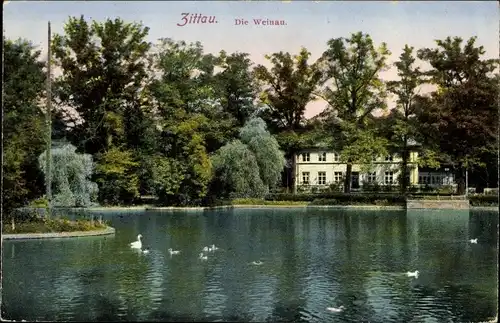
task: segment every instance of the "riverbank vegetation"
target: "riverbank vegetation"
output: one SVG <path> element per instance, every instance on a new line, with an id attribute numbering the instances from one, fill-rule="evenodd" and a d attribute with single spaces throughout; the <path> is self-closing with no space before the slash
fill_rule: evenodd
<path id="1" fill-rule="evenodd" d="M 13 217 L 13 216 L 6 217 L 2 227 L 2 233 L 7 234 L 36 233 L 57 233 L 66 232 L 89 231 L 102 230 L 107 228 L 107 223 L 101 219 L 82 219 L 72 220 L 62 217 L 52 217 L 50 218 L 27 212 L 22 212 L 24 213 Z"/>
<path id="2" fill-rule="evenodd" d="M 480 189 L 497 185 L 498 76 L 495 72 L 498 61 L 484 58 L 484 50 L 473 37 L 467 40 L 452 36 L 435 42 L 435 47 L 416 49 L 407 44 L 403 49 L 391 48 L 401 54 L 394 62 L 388 61 L 391 53 L 385 43 L 375 44 L 370 35 L 360 32 L 329 40 L 322 55 L 314 61 L 306 48 L 297 48 L 296 52 L 267 53 L 265 65 L 255 65 L 247 53 L 205 52 L 202 44 L 164 38 L 155 43 L 148 41 L 149 29 L 141 24 L 121 20 L 91 21 L 82 16 L 69 18 L 62 33 L 53 36 L 53 66 L 61 72 L 53 76 L 52 125 L 52 206 L 132 205 L 141 204 L 141 196 L 154 196 L 155 203 L 164 206 L 216 205 L 226 200 L 254 198 L 269 201 L 332 203 L 399 204 L 411 190 L 404 178 L 387 196 L 375 191 L 351 195 L 349 170 L 353 164 L 362 163 L 370 167 L 373 157 L 393 153 L 403 156 L 402 169 L 407 169 L 409 140 L 421 143 L 419 165 L 433 168 L 448 165 L 459 181 L 454 193 L 463 196 L 465 189 L 465 171 L 469 170 L 469 185 Z M 44 197 L 45 153 L 47 145 L 45 67 L 41 54 L 29 40 L 9 40 L 4 38 L 5 73 L 4 96 L 4 214 Z M 278 190 L 291 192 L 295 186 L 293 154 L 313 145 L 337 150 L 348 167 L 342 195 L 286 194 L 278 197 L 269 192 Z M 314 101 L 324 101 L 326 109 L 313 119 L 305 119 L 305 106 Z M 397 80 L 384 80 L 380 74 L 391 68 L 397 72 Z M 479 198 L 472 198 L 470 203 L 482 203 Z M 421 91 L 422 86 L 433 89 L 427 92 Z"/>

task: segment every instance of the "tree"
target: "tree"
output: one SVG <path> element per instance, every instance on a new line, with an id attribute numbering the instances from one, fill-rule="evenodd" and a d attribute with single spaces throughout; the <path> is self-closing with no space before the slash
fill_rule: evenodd
<path id="1" fill-rule="evenodd" d="M 159 77 L 150 85 L 150 90 L 154 99 L 159 135 L 160 154 L 178 162 L 183 165 L 183 175 L 175 178 L 182 178 L 178 193 L 168 197 L 168 203 L 182 205 L 199 203 L 206 193 L 211 174 L 211 164 L 208 156 L 207 137 L 218 142 L 213 145 L 219 146 L 225 139 L 225 131 L 229 131 L 223 118 L 218 120 L 217 116 L 221 115 L 222 108 L 215 98 L 215 91 L 212 84 L 213 57 L 203 55 L 203 49 L 200 43 L 188 44 L 184 42 L 176 42 L 170 39 L 163 39 L 157 48 L 157 52 L 153 58 L 155 69 Z M 161 203 L 167 203 L 166 199 Z"/>
<path id="2" fill-rule="evenodd" d="M 139 196 L 138 188 L 139 184 L 139 180 L 136 169 L 140 164 L 133 159 L 133 152 L 114 147 L 105 152 L 97 154 L 96 181 L 99 186 L 99 200 L 106 205 L 115 205 L 131 203 Z"/>
<path id="3" fill-rule="evenodd" d="M 399 81 L 392 81 L 388 82 L 388 89 L 397 96 L 396 104 L 396 108 L 399 114 L 395 114 L 394 135 L 391 139 L 398 144 L 395 146 L 402 157 L 402 166 L 401 189 L 403 194 L 405 194 L 409 183 L 407 178 L 409 153 L 408 148 L 408 140 L 414 136 L 415 132 L 415 123 L 411 121 L 415 114 L 415 98 L 417 95 L 418 88 L 422 83 L 422 74 L 419 68 L 415 66 L 415 58 L 413 54 L 414 48 L 407 45 L 405 45 L 398 61 L 394 63 L 399 77 Z"/>
<path id="4" fill-rule="evenodd" d="M 160 155 L 148 157 L 148 164 L 146 169 L 151 172 L 148 178 L 151 182 L 148 186 L 152 188 L 152 191 L 157 197 L 159 201 L 168 204 L 169 198 L 178 194 L 181 188 L 181 184 L 185 176 L 185 171 L 183 165 L 177 160 L 170 158 L 166 158 Z"/>
<path id="5" fill-rule="evenodd" d="M 283 152 L 282 152 L 276 139 L 267 131 L 265 122 L 259 118 L 255 118 L 248 121 L 240 131 L 241 142 L 247 145 L 250 150 L 254 153 L 259 169 L 260 177 L 263 183 L 267 187 L 274 187 L 279 180 L 282 171 L 285 164 L 285 160 Z"/>
<path id="6" fill-rule="evenodd" d="M 336 38 L 328 41 L 328 48 L 323 54 L 321 61 L 323 76 L 322 83 L 324 87 L 317 94 L 327 102 L 332 110 L 332 125 L 333 135 L 341 152 L 341 158 L 347 165 L 344 187 L 346 193 L 350 192 L 351 182 L 352 164 L 367 161 L 384 150 L 384 142 L 375 138 L 368 139 L 371 132 L 367 127 L 366 117 L 375 110 L 386 107 L 385 99 L 386 95 L 383 81 L 379 77 L 379 73 L 387 68 L 386 61 L 390 53 L 384 42 L 377 49 L 369 35 L 360 32 L 353 34 L 348 38 Z M 362 135 L 360 131 L 368 131 Z M 359 142 L 360 138 L 367 139 Z"/>
<path id="7" fill-rule="evenodd" d="M 248 121 L 240 131 L 240 140 L 235 140 L 219 149 L 212 158 L 212 161 L 214 173 L 211 185 L 211 193 L 220 192 L 222 198 L 247 197 L 257 197 L 261 198 L 279 181 L 281 172 L 285 163 L 283 152 L 279 148 L 278 141 L 267 131 L 265 122 L 259 118 L 253 118 Z"/>
<path id="8" fill-rule="evenodd" d="M 262 65 L 258 65 L 253 72 L 263 89 L 259 98 L 264 105 L 261 110 L 261 116 L 268 124 L 271 129 L 275 132 L 283 130 L 294 130 L 299 129 L 303 126 L 305 109 L 307 104 L 315 99 L 313 92 L 316 88 L 321 75 L 317 69 L 315 64 L 309 64 L 310 53 L 303 47 L 298 55 L 293 56 L 289 53 L 280 52 L 264 56 L 272 65 L 270 70 Z"/>
<path id="9" fill-rule="evenodd" d="M 56 148 L 52 148 L 53 182 L 52 184 L 54 193 L 53 206 L 78 207 L 88 207 L 94 205 L 97 199 L 97 193 L 98 191 L 97 184 L 90 180 L 94 167 L 92 156 L 88 154 L 80 154 L 76 153 L 76 148 L 72 145 L 66 144 L 61 147 Z M 46 155 L 44 151 L 39 157 L 39 161 L 40 169 L 45 172 Z"/>
<path id="10" fill-rule="evenodd" d="M 40 53 L 29 41 L 20 39 L 15 41 L 9 40 L 4 37 L 4 65 L 3 104 L 4 108 L 3 121 L 3 211 L 7 214 L 14 208 L 22 205 L 28 200 L 41 195 L 43 191 L 43 179 L 37 165 L 37 158 L 44 149 L 45 143 L 45 130 L 44 113 L 39 101 L 42 99 L 44 83 L 46 79 L 43 69 L 45 64 L 39 61 Z"/>
<path id="11" fill-rule="evenodd" d="M 147 65 L 146 54 L 152 46 L 145 39 L 150 29 L 137 23 L 126 23 L 120 19 L 108 19 L 104 22 L 87 22 L 83 16 L 77 18 L 71 16 L 64 26 L 64 35 L 54 35 L 52 45 L 56 65 L 62 69 L 62 74 L 54 84 L 55 93 L 62 108 L 60 110 L 71 129 L 67 134 L 68 139 L 79 148 L 91 154 L 101 153 L 112 147 L 124 143 L 126 133 L 131 130 L 126 128 L 126 110 L 138 108 L 140 95 L 147 77 Z M 76 111 L 76 117 L 71 115 L 72 110 Z"/>
<path id="12" fill-rule="evenodd" d="M 233 53 L 229 55 L 224 51 L 220 51 L 217 66 L 223 70 L 215 75 L 215 82 L 218 87 L 221 105 L 225 111 L 231 115 L 235 120 L 235 127 L 242 127 L 257 111 L 254 102 L 256 98 L 257 88 L 251 71 L 252 61 L 248 58 L 249 54 L 245 53 Z"/>
<path id="13" fill-rule="evenodd" d="M 472 166 L 484 167 L 484 155 L 497 154 L 498 108 L 498 75 L 493 74 L 498 65 L 498 60 L 481 58 L 485 53 L 483 46 L 475 46 L 476 38 L 472 37 L 464 45 L 460 37 L 448 38 L 436 41 L 437 48 L 423 48 L 418 51 L 418 58 L 428 62 L 433 67 L 425 74 L 429 77 L 428 82 L 437 86 L 437 90 L 430 94 L 430 98 L 426 101 L 427 105 L 419 111 L 418 116 L 421 125 L 421 134 L 428 145 L 434 145 L 441 153 L 441 160 L 450 164 L 455 168 L 458 182 L 457 194 L 465 194 L 465 171 Z"/>
<path id="14" fill-rule="evenodd" d="M 266 194 L 267 190 L 265 185 L 260 177 L 259 166 L 255 156 L 249 148 L 239 140 L 234 140 L 218 150 L 211 159 L 214 171 L 214 179 L 220 183 L 216 186 L 220 193 L 220 197 L 239 198 L 261 198 Z"/>
<path id="15" fill-rule="evenodd" d="M 299 138 L 304 129 L 305 121 L 304 115 L 307 104 L 315 99 L 313 93 L 317 86 L 321 76 L 316 63 L 310 64 L 309 59 L 312 54 L 302 47 L 298 55 L 293 56 L 289 53 L 280 52 L 264 56 L 272 65 L 270 69 L 262 65 L 258 65 L 254 70 L 254 75 L 261 89 L 260 98 L 261 107 L 258 114 L 267 124 L 272 134 L 276 134 L 278 139 L 284 139 L 278 143 L 284 148 L 287 163 L 285 181 L 289 187 L 295 187 L 293 172 L 295 161 L 293 157 L 297 151 L 301 148 L 300 143 L 292 140 Z"/>

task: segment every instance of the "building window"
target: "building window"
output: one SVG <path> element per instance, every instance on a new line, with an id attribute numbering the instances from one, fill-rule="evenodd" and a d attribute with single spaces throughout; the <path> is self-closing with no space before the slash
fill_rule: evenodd
<path id="1" fill-rule="evenodd" d="M 326 185 L 326 172 L 318 172 L 318 184 L 321 185 Z"/>
<path id="2" fill-rule="evenodd" d="M 334 152 L 333 158 L 334 162 L 339 162 L 340 160 L 340 155 L 338 153 Z"/>
<path id="3" fill-rule="evenodd" d="M 338 183 L 342 181 L 342 172 L 334 172 L 334 182 Z"/>
<path id="4" fill-rule="evenodd" d="M 389 172 L 385 172 L 384 183 L 387 185 L 392 185 L 393 183 L 393 172 L 391 171 Z"/>
<path id="5" fill-rule="evenodd" d="M 319 161 L 322 162 L 326 162 L 326 152 L 322 152 L 324 153 L 319 153 Z"/>
<path id="6" fill-rule="evenodd" d="M 391 155 L 387 156 L 385 158 L 386 163 L 387 162 L 392 162 L 393 160 L 393 156 Z"/>
<path id="7" fill-rule="evenodd" d="M 303 153 L 302 156 L 302 161 L 306 162 L 310 161 L 310 153 Z"/>
<path id="8" fill-rule="evenodd" d="M 370 173 L 368 173 L 367 176 L 367 182 L 372 183 L 376 182 L 376 173 L 374 172 Z"/>
<path id="9" fill-rule="evenodd" d="M 303 185 L 309 185 L 309 183 L 310 173 L 308 172 L 302 172 L 302 179 Z"/>

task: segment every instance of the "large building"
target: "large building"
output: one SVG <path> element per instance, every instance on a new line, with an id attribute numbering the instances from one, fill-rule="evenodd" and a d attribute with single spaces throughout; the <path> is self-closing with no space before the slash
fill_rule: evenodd
<path id="1" fill-rule="evenodd" d="M 341 161 L 340 154 L 334 151 L 317 148 L 312 148 L 308 149 L 304 149 L 294 156 L 295 160 L 295 169 L 294 170 L 296 191 L 313 187 L 324 188 L 330 187 L 333 184 L 342 186 L 346 174 L 347 164 Z M 363 165 L 352 164 L 351 188 L 356 191 L 364 186 L 362 185 L 397 186 L 399 182 L 401 171 L 401 157 L 397 155 L 391 155 L 378 158 L 374 158 L 368 170 Z M 418 150 L 410 150 L 408 166 L 408 177 L 410 186 L 424 186 L 437 187 L 445 185 L 455 185 L 453 173 L 449 169 L 445 168 L 439 170 L 425 169 L 420 169 L 417 163 L 418 159 Z"/>

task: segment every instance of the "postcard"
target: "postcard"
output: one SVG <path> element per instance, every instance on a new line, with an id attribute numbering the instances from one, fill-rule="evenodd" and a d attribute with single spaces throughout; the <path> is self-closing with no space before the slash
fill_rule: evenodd
<path id="1" fill-rule="evenodd" d="M 4 32 L 2 58 L 2 214 L 1 319 L 8 321 L 57 321 L 342 322 L 497 322 L 498 280 L 499 41 L 498 6 L 497 2 L 327 1 L 4 1 Z"/>

